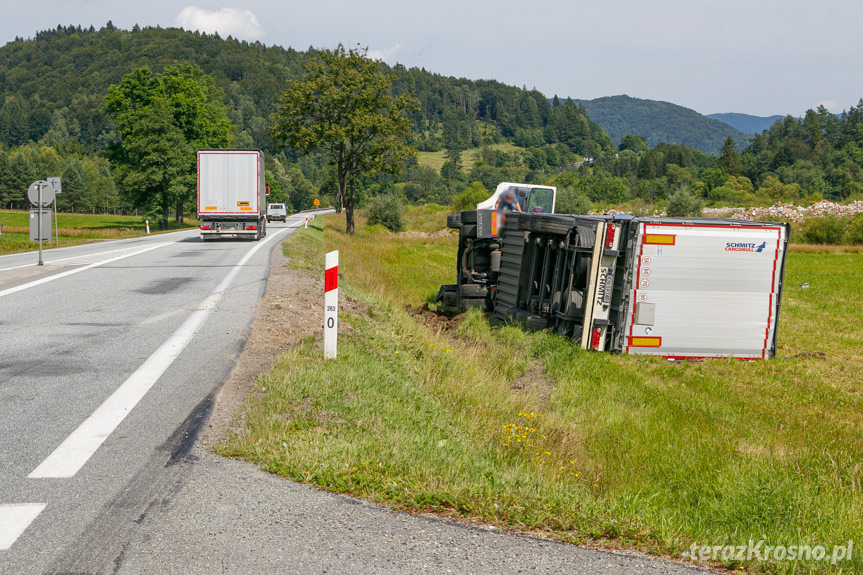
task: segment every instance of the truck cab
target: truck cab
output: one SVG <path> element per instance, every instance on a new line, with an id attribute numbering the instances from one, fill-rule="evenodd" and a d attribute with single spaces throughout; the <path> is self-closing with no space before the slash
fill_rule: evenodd
<path id="1" fill-rule="evenodd" d="M 274 220 L 279 221 L 285 222 L 287 215 L 286 207 L 284 203 L 271 203 L 267 205 L 267 209 L 266 218 L 268 223 Z"/>
<path id="2" fill-rule="evenodd" d="M 514 194 L 523 213 L 554 213 L 556 194 L 556 187 L 507 182 L 501 182 L 491 197 L 477 205 L 478 210 L 486 209 L 491 210 L 496 209 L 497 203 L 500 198 L 511 190 Z"/>

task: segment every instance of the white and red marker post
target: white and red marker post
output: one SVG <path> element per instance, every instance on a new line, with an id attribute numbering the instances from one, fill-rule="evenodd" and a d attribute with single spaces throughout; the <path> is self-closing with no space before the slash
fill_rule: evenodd
<path id="1" fill-rule="evenodd" d="M 338 250 L 326 253 L 325 258 L 324 331 L 324 359 L 336 359 L 337 350 L 338 306 Z"/>

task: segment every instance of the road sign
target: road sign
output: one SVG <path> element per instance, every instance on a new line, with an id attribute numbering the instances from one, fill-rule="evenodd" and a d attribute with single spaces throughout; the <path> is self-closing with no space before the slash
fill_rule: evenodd
<path id="1" fill-rule="evenodd" d="M 41 205 L 45 206 L 53 203 L 55 195 L 54 189 L 47 181 L 39 180 L 31 184 L 28 189 L 28 198 L 33 206 L 39 206 L 40 191 L 39 189 L 41 186 Z"/>
<path id="2" fill-rule="evenodd" d="M 53 189 L 55 194 L 58 194 L 62 192 L 61 185 L 61 177 L 50 177 L 46 179 L 48 183 Z"/>
<path id="3" fill-rule="evenodd" d="M 46 209 L 30 208 L 30 241 L 39 241 L 39 234 L 40 230 L 39 219 L 39 213 L 41 210 L 41 233 L 43 242 L 52 240 L 52 209 Z"/>
<path id="4" fill-rule="evenodd" d="M 317 207 L 318 206 L 320 205 L 320 202 L 316 197 L 313 202 L 313 205 Z"/>

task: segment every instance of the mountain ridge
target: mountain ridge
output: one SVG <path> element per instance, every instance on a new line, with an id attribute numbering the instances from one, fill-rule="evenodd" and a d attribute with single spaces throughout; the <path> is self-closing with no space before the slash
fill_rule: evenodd
<path id="1" fill-rule="evenodd" d="M 707 114 L 705 117 L 717 120 L 727 124 L 743 132 L 750 134 L 757 134 L 769 129 L 772 124 L 777 120 L 785 117 L 784 115 L 758 116 L 740 113 L 717 113 L 715 114 Z"/>
<path id="2" fill-rule="evenodd" d="M 709 118 L 691 109 L 668 102 L 635 98 L 627 95 L 617 95 L 588 100 L 572 100 L 583 107 L 590 118 L 601 126 L 617 145 L 626 134 L 632 134 L 644 137 L 651 147 L 660 143 L 683 144 L 708 154 L 718 155 L 727 137 L 731 135 L 740 150 L 747 145 L 751 135 L 721 121 Z"/>

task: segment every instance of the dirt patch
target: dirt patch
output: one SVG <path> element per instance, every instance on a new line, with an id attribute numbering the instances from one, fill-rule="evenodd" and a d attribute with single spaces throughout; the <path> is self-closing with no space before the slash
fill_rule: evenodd
<path id="1" fill-rule="evenodd" d="M 791 357 L 797 358 L 808 359 L 815 359 L 824 360 L 828 358 L 826 352 L 818 351 L 806 350 L 798 353 Z"/>
<path id="2" fill-rule="evenodd" d="M 405 306 L 405 311 L 409 314 L 419 318 L 426 327 L 436 335 L 455 332 L 464 318 L 462 313 L 455 314 L 449 313 L 442 310 L 431 310 L 426 302 L 418 307 L 414 307 L 409 304 Z"/>
<path id="3" fill-rule="evenodd" d="M 280 355 L 304 338 L 314 336 L 321 339 L 323 331 L 323 273 L 315 274 L 309 271 L 289 268 L 289 259 L 284 256 L 280 245 L 274 248 L 271 255 L 270 270 L 265 292 L 258 304 L 245 346 L 232 371 L 218 392 L 215 405 L 207 426 L 200 434 L 198 446 L 210 450 L 213 445 L 227 436 L 232 429 L 241 429 L 243 422 L 241 410 L 257 376 L 270 370 Z M 340 311 L 353 316 L 364 315 L 367 311 L 359 303 L 346 298 L 340 289 L 339 300 Z M 352 327 L 344 321 L 339 323 L 339 333 L 349 333 Z"/>
<path id="4" fill-rule="evenodd" d="M 425 232 L 412 230 L 398 233 L 398 238 L 411 239 L 434 239 L 446 237 L 457 233 L 457 230 L 448 228 L 444 228 L 435 232 Z"/>
<path id="5" fill-rule="evenodd" d="M 545 400 L 549 398 L 554 388 L 554 382 L 553 378 L 547 375 L 545 370 L 545 366 L 539 363 L 535 363 L 530 366 L 526 373 L 516 378 L 510 386 L 512 390 L 539 398 L 541 400 Z"/>

